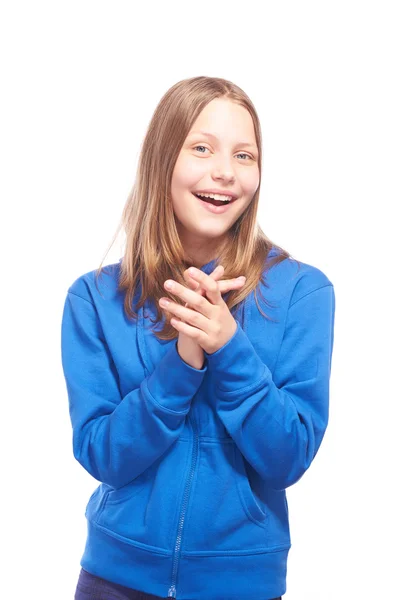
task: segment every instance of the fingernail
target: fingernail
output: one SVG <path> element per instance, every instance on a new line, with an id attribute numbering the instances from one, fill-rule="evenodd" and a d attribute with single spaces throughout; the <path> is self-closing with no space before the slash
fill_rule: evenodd
<path id="1" fill-rule="evenodd" d="M 244 282 L 246 281 L 246 277 L 245 276 L 241 276 L 237 279 L 239 280 L 237 281 Z"/>

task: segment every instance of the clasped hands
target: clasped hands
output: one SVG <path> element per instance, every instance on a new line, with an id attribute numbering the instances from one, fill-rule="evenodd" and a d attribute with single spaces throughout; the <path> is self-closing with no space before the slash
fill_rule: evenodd
<path id="1" fill-rule="evenodd" d="M 237 328 L 237 324 L 222 296 L 217 282 L 201 270 L 192 267 L 187 271 L 192 278 L 205 292 L 205 297 L 172 280 L 167 280 L 164 284 L 165 289 L 183 300 L 194 309 L 181 305 L 163 297 L 159 300 L 160 306 L 170 312 L 181 320 L 176 319 L 172 317 L 171 323 L 178 331 L 187 335 L 200 345 L 203 350 L 209 354 L 216 352 L 232 338 Z"/>

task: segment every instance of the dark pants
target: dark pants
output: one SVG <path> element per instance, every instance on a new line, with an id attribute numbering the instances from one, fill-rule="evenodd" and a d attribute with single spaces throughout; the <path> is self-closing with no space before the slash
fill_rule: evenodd
<path id="1" fill-rule="evenodd" d="M 142 592 L 113 583 L 89 573 L 82 568 L 81 569 L 74 598 L 74 600 L 164 600 L 163 598 Z M 271 600 L 281 600 L 281 597 Z"/>

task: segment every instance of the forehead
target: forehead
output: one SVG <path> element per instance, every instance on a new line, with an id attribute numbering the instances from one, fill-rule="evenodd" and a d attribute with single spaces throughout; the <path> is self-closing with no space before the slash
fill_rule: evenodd
<path id="1" fill-rule="evenodd" d="M 243 106 L 230 100 L 218 98 L 208 103 L 203 109 L 193 124 L 187 137 L 201 136 L 207 137 L 215 143 L 219 143 L 227 141 L 233 144 L 252 146 L 256 149 L 256 141 L 255 130 L 252 116 L 248 110 Z"/>

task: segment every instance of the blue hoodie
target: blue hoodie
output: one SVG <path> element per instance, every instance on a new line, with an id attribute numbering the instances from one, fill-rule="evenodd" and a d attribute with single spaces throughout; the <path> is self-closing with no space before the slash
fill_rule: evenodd
<path id="1" fill-rule="evenodd" d="M 87 521 L 87 541 L 80 564 L 86 571 L 116 583 L 155 595 L 186 600 L 246 600 L 274 598 L 286 592 L 287 559 L 291 544 L 286 489 L 302 477 L 317 453 L 327 427 L 329 408 L 329 385 L 334 332 L 335 295 L 333 285 L 321 269 L 289 258 L 272 267 L 267 273 L 266 285 L 259 283 L 263 297 L 274 304 L 272 308 L 257 295 L 261 309 L 273 319 L 268 321 L 259 311 L 252 291 L 236 312 L 237 331 L 225 345 L 213 354 L 206 353 L 203 369 L 195 369 L 183 361 L 177 352 L 177 340 L 163 341 L 157 339 L 146 316 L 156 317 L 154 302 L 149 300 L 138 312 L 138 321 L 129 321 L 123 310 L 123 294 L 117 291 L 120 262 L 108 266 L 95 287 L 95 270 L 78 277 L 68 289 L 62 318 L 61 351 L 72 425 L 74 457 L 92 477 L 100 482 L 89 499 L 85 514 Z M 214 270 L 215 259 L 200 269 L 209 274 Z M 268 257 L 277 255 L 274 246 Z"/>

